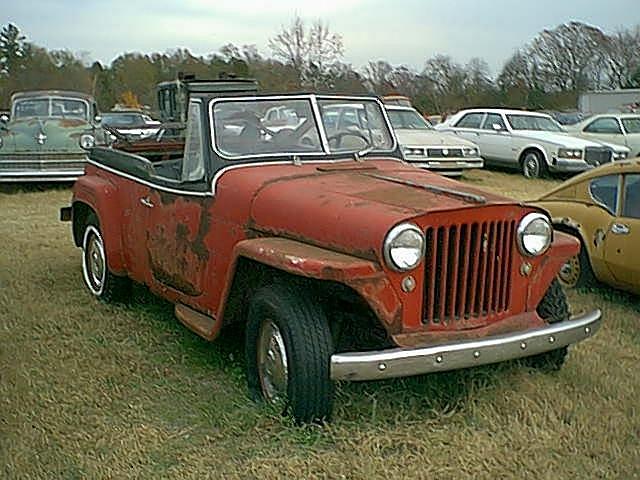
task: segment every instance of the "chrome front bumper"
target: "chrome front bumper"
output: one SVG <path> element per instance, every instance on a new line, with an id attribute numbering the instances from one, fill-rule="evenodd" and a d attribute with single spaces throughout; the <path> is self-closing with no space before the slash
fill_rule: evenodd
<path id="1" fill-rule="evenodd" d="M 336 380 L 360 381 L 409 376 L 459 369 L 504 361 L 539 354 L 566 346 L 583 340 L 593 335 L 601 326 L 601 310 L 596 310 L 568 320 L 540 328 L 474 340 L 420 348 L 407 349 L 397 348 L 387 350 L 366 352 L 353 352 L 334 354 L 331 358 L 331 379 Z"/>
<path id="2" fill-rule="evenodd" d="M 85 153 L 59 153 L 42 153 L 0 154 L 0 183 L 5 182 L 67 182 L 74 181 L 79 177 L 83 175 L 87 157 Z"/>
<path id="3" fill-rule="evenodd" d="M 410 157 L 406 159 L 406 162 L 415 167 L 438 171 L 442 174 L 446 174 L 446 171 L 458 171 L 477 168 L 483 168 L 484 164 L 484 160 L 481 158 L 453 158 L 431 159 L 422 159 L 418 160 Z"/>

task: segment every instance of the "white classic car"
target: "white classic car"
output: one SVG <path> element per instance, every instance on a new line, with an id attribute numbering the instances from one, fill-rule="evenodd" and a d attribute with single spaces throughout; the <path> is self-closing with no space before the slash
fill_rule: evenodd
<path id="1" fill-rule="evenodd" d="M 436 127 L 438 130 L 452 132 L 477 144 L 486 163 L 505 166 L 521 170 L 524 176 L 530 178 L 542 177 L 549 172 L 563 172 L 574 173 L 584 171 L 605 163 L 626 158 L 630 151 L 627 147 L 599 141 L 592 141 L 572 136 L 548 115 L 520 110 L 494 109 L 471 109 L 458 112 Z"/>
<path id="2" fill-rule="evenodd" d="M 631 155 L 636 157 L 640 155 L 640 114 L 614 113 L 607 113 L 594 116 L 587 119 L 566 129 L 571 133 L 586 139 L 598 141 L 611 142 L 627 146 L 631 151 Z"/>
<path id="3" fill-rule="evenodd" d="M 108 112 L 103 114 L 101 124 L 111 130 L 115 130 L 118 133 L 129 139 L 143 139 L 151 137 L 157 134 L 161 126 L 161 122 L 154 120 L 148 115 L 142 112 L 136 111 L 126 111 L 116 111 Z"/>
<path id="4" fill-rule="evenodd" d="M 458 136 L 439 132 L 412 107 L 386 104 L 385 108 L 398 140 L 403 149 L 404 156 L 407 162 L 415 166 L 435 171 L 443 175 L 452 176 L 460 176 L 463 170 L 483 167 L 483 160 L 477 145 Z"/>

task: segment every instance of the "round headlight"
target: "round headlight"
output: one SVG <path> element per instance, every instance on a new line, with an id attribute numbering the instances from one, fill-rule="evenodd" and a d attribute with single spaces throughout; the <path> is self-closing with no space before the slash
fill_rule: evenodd
<path id="1" fill-rule="evenodd" d="M 386 236 L 383 247 L 384 258 L 388 266 L 397 271 L 407 271 L 416 267 L 420 262 L 424 255 L 425 242 L 423 233 L 416 225 L 408 223 L 403 223 L 392 228 Z"/>
<path id="2" fill-rule="evenodd" d="M 91 148 L 95 145 L 95 139 L 93 135 L 87 134 L 82 134 L 80 138 L 79 143 L 81 148 L 87 150 Z"/>
<path id="3" fill-rule="evenodd" d="M 537 256 L 542 254 L 550 247 L 552 240 L 553 230 L 549 219 L 544 215 L 540 213 L 528 213 L 521 221 L 518 227 L 517 234 L 518 244 L 521 251 L 524 255 L 531 256 Z"/>

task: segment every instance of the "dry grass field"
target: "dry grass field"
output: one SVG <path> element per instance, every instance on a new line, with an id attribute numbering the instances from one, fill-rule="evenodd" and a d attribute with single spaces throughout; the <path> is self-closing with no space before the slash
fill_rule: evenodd
<path id="1" fill-rule="evenodd" d="M 483 478 L 580 479 L 593 478 L 640 479 L 640 299 L 606 288 L 569 293 L 573 311 L 601 307 L 607 320 L 597 336 L 572 349 L 566 366 L 556 374 L 544 374 L 513 363 L 393 381 L 338 385 L 334 422 L 324 427 L 295 427 L 271 408 L 248 401 L 244 380 L 241 343 L 231 331 L 214 343 L 206 343 L 176 322 L 170 306 L 138 287 L 130 304 L 114 306 L 98 303 L 84 289 L 81 278 L 80 251 L 73 246 L 69 225 L 58 222 L 58 208 L 69 203 L 70 189 L 62 187 L 0 188 L 0 479 L 85 479 L 321 478 L 336 479 L 415 478 L 446 479 Z M 482 171 L 467 175 L 468 182 L 525 200 L 549 189 L 557 180 L 527 181 L 517 174 Z"/>

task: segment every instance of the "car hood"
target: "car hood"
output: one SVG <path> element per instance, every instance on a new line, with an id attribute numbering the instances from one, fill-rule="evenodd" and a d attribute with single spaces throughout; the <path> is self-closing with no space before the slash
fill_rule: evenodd
<path id="1" fill-rule="evenodd" d="M 588 147 L 599 147 L 603 145 L 599 142 L 596 142 L 576 137 L 567 133 L 559 132 L 538 131 L 530 130 L 522 130 L 520 131 L 514 131 L 514 136 L 522 137 L 539 141 L 552 143 L 557 145 L 560 147 L 580 149 Z"/>
<path id="2" fill-rule="evenodd" d="M 417 147 L 422 146 L 439 147 L 437 146 L 458 147 L 469 147 L 476 148 L 475 144 L 456 135 L 433 130 L 395 129 L 396 136 L 400 144 L 404 146 L 413 146 Z"/>
<path id="3" fill-rule="evenodd" d="M 4 145 L 0 154 L 5 154 L 11 151 L 82 151 L 79 145 L 80 136 L 84 133 L 91 133 L 91 125 L 85 121 L 76 119 L 40 118 L 28 118 L 10 122 L 5 130 L 0 131 Z M 41 145 L 37 140 L 38 136 L 44 139 Z"/>
<path id="4" fill-rule="evenodd" d="M 475 208 L 492 205 L 517 204 L 514 200 L 491 194 L 441 176 L 394 161 L 368 161 L 362 163 L 352 162 L 310 166 L 306 165 L 286 174 L 275 167 L 261 167 L 257 169 L 244 169 L 244 182 L 250 184 L 251 170 L 263 177 L 250 207 L 251 228 L 269 235 L 288 237 L 346 253 L 367 258 L 375 257 L 380 250 L 384 237 L 391 227 L 405 221 L 416 221 L 423 225 L 428 224 L 428 216 L 433 213 Z M 226 174 L 236 179 L 228 181 L 225 190 L 240 188 L 240 170 Z M 271 175 L 267 175 L 266 169 L 272 169 Z"/>

